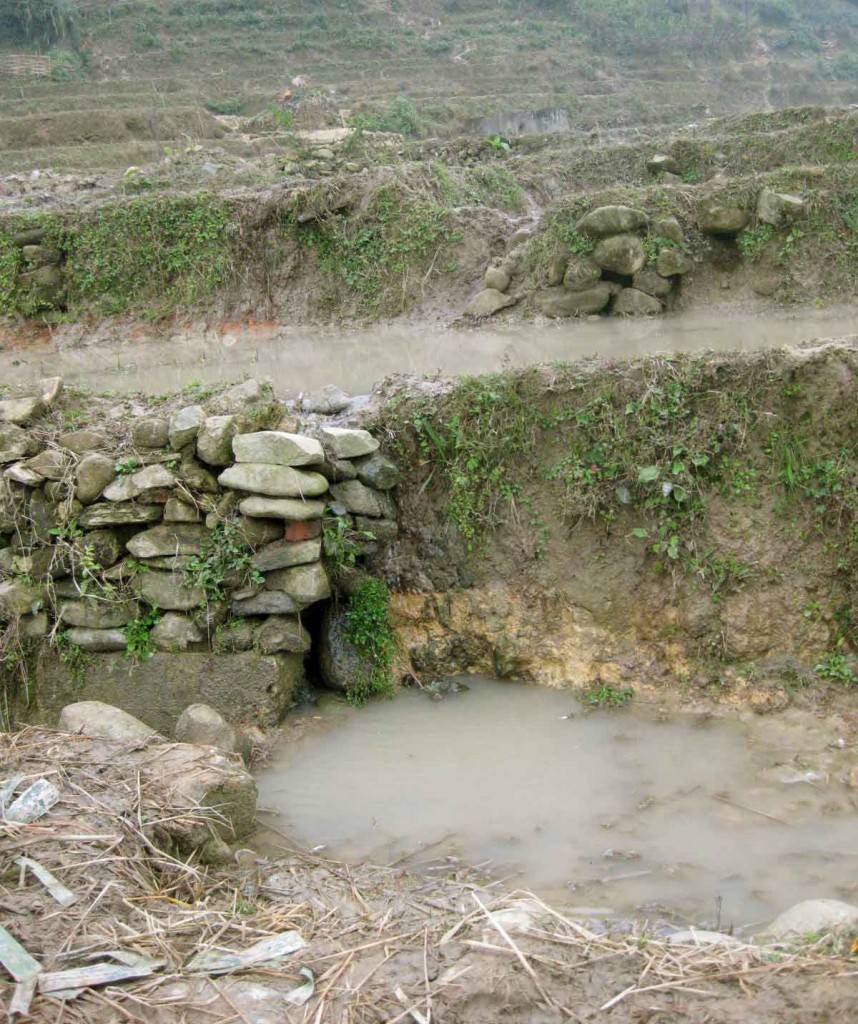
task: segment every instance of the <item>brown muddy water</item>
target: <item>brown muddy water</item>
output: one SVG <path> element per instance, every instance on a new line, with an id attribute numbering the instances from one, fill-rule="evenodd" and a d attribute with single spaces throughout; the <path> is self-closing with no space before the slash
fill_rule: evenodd
<path id="1" fill-rule="evenodd" d="M 717 720 L 706 716 L 670 716 L 652 706 L 585 712 L 569 693 L 508 682 L 468 679 L 469 691 L 436 701 L 412 690 L 357 711 L 330 699 L 288 721 L 286 738 L 258 779 L 262 817 L 299 845 L 348 862 L 399 863 L 433 876 L 487 861 L 490 874 L 572 905 L 642 918 L 669 917 L 678 922 L 727 927 L 749 932 L 795 902 L 816 896 L 854 900 L 858 891 L 858 834 L 855 795 L 839 779 L 852 758 L 833 728 L 805 713 L 788 711 L 777 717 Z M 263 849 L 278 838 L 263 829 L 258 838 Z"/>
<path id="2" fill-rule="evenodd" d="M 835 307 L 823 310 L 774 311 L 764 316 L 715 310 L 673 314 L 655 319 L 598 318 L 550 324 L 522 324 L 466 330 L 395 325 L 362 330 L 332 332 L 300 330 L 274 323 L 212 330 L 197 329 L 156 336 L 117 327 L 93 336 L 55 334 L 52 339 L 24 346 L 0 343 L 0 379 L 12 385 L 43 376 L 62 375 L 69 385 L 95 387 L 100 391 L 166 393 L 196 382 L 207 384 L 236 381 L 244 375 L 271 379 L 279 398 L 294 398 L 305 391 L 332 384 L 354 395 L 366 394 L 386 375 L 409 373 L 424 375 L 480 374 L 500 369 L 595 356 L 621 358 L 660 353 L 741 350 L 788 346 L 855 333 L 858 316 L 855 307 Z"/>

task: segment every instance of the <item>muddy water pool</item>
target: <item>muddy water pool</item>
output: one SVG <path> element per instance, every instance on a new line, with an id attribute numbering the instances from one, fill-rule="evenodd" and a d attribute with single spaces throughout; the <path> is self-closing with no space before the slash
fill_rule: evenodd
<path id="1" fill-rule="evenodd" d="M 665 715 L 653 707 L 585 712 L 568 693 L 505 682 L 468 679 L 469 691 L 437 701 L 411 690 L 358 711 L 331 700 L 290 720 L 286 738 L 258 779 L 263 818 L 305 848 L 324 847 L 326 857 L 387 864 L 397 861 L 432 875 L 490 860 L 490 874 L 575 906 L 602 907 L 633 916 L 672 916 L 676 921 L 712 925 L 721 924 L 749 930 L 800 899 L 819 897 L 854 899 L 858 891 L 858 830 L 855 793 L 842 784 L 839 775 L 853 757 L 829 726 L 793 717 L 747 720 Z M 261 845 L 278 838 L 261 832 Z"/>

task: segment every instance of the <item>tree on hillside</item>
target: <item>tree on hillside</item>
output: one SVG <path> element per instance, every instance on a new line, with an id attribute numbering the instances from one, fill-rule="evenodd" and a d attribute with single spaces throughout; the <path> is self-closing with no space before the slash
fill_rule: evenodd
<path id="1" fill-rule="evenodd" d="M 5 34 L 9 38 L 21 41 L 31 45 L 38 44 L 50 44 L 62 39 L 74 40 L 75 30 L 75 6 L 72 0 L 0 0 L 0 34 Z"/>

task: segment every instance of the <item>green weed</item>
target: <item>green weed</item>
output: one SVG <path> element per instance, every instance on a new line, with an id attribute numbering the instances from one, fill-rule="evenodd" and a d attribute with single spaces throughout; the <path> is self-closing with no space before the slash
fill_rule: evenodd
<path id="1" fill-rule="evenodd" d="M 261 585 L 264 581 L 262 574 L 252 566 L 253 551 L 242 536 L 236 524 L 229 521 L 221 521 L 204 539 L 201 555 L 191 557 L 185 572 L 185 579 L 188 586 L 202 588 L 210 600 L 221 601 L 226 599 L 228 590 L 249 585 Z"/>
<path id="2" fill-rule="evenodd" d="M 618 689 L 603 683 L 598 689 L 588 691 L 583 698 L 586 704 L 602 708 L 618 708 L 624 706 L 632 700 L 635 692 L 633 688 Z"/>
<path id="3" fill-rule="evenodd" d="M 131 660 L 140 661 L 147 661 L 152 657 L 156 649 L 150 634 L 161 618 L 161 613 L 157 607 L 153 607 L 146 614 L 127 624 L 125 628 L 126 645 L 125 656 Z"/>
<path id="4" fill-rule="evenodd" d="M 395 653 L 395 637 L 389 621 L 390 592 L 384 583 L 378 580 L 367 580 L 350 599 L 346 615 L 347 620 L 346 639 L 361 653 L 368 664 L 368 669 L 361 677 L 354 680 L 348 691 L 348 700 L 355 705 L 361 705 L 374 696 L 391 696 L 394 688 L 392 666 Z"/>
<path id="5" fill-rule="evenodd" d="M 737 243 L 744 257 L 752 262 L 758 261 L 767 248 L 773 236 L 773 226 L 766 224 L 760 224 L 754 228 L 744 230 L 738 235 Z"/>

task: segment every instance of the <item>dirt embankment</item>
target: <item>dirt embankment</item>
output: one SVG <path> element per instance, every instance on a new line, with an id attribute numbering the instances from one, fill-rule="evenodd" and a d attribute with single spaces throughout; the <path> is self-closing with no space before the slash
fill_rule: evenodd
<path id="1" fill-rule="evenodd" d="M 379 422 L 409 471 L 399 499 L 405 531 L 387 566 L 405 644 L 418 675 L 472 670 L 606 692 L 652 687 L 695 700 L 749 700 L 762 711 L 836 692 L 846 699 L 856 693 L 856 588 L 855 523 L 858 459 L 853 428 L 858 362 L 854 340 L 801 351 L 575 364 L 416 387 L 407 383 L 394 386 Z"/>

